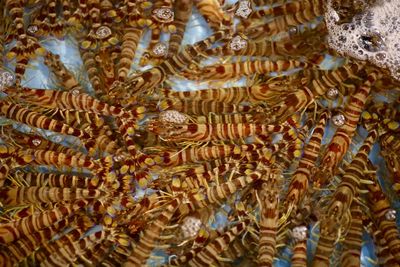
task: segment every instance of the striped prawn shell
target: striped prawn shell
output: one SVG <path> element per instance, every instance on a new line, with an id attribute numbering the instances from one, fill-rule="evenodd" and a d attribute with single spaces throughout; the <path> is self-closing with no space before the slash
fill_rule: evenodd
<path id="1" fill-rule="evenodd" d="M 150 223 L 142 233 L 139 241 L 132 251 L 126 262 L 122 266 L 143 266 L 149 257 L 156 244 L 157 240 L 159 239 L 160 235 L 163 230 L 167 225 L 178 208 L 182 201 L 178 198 L 176 198 L 169 203 L 164 211 L 151 223 Z"/>
<path id="2" fill-rule="evenodd" d="M 84 200 L 77 201 L 77 202 L 62 206 L 58 206 L 52 209 L 49 209 L 38 214 L 34 214 L 23 218 L 15 222 L 12 222 L 0 225 L 0 240 L 2 244 L 7 244 L 16 240 L 24 236 L 40 230 L 50 226 L 56 222 L 64 218 L 71 216 L 78 210 L 87 204 Z"/>
<path id="3" fill-rule="evenodd" d="M 118 81 L 123 82 L 127 79 L 129 72 L 131 68 L 138 44 L 143 32 L 143 29 L 130 28 L 126 28 L 122 37 L 121 52 L 118 64 L 117 65 Z"/>
<path id="4" fill-rule="evenodd" d="M 307 39 L 302 35 L 294 36 L 288 35 L 288 37 L 281 40 L 273 41 L 262 40 L 258 41 L 254 41 L 250 40 L 245 48 L 235 51 L 232 50 L 225 46 L 225 51 L 221 51 L 220 54 L 229 55 L 258 56 L 274 56 L 272 55 L 289 56 L 308 55 L 314 50 L 310 48 L 311 45 L 315 49 L 316 46 L 321 46 L 321 49 L 325 48 L 320 39 L 317 38 Z M 318 29 L 308 30 L 305 34 L 312 36 L 317 32 L 322 30 L 320 26 Z"/>
<path id="5" fill-rule="evenodd" d="M 112 106 L 104 102 L 98 100 L 85 93 L 78 93 L 65 91 L 53 90 L 22 88 L 21 91 L 22 93 L 19 98 L 30 103 L 43 106 L 50 108 L 56 108 L 70 110 L 83 111 L 88 112 L 92 112 L 98 115 L 109 116 L 113 116 L 117 117 L 128 118 L 133 117 L 121 107 Z"/>
<path id="6" fill-rule="evenodd" d="M 220 102 L 226 105 L 231 104 L 237 105 L 243 102 L 248 102 L 256 104 L 265 101 L 271 102 L 276 99 L 276 94 L 283 91 L 287 86 L 280 81 L 269 81 L 271 82 L 242 87 L 233 87 L 204 89 L 195 91 L 175 91 L 165 88 L 160 91 L 161 95 L 169 99 L 179 99 L 187 101 L 202 100 L 206 103 L 210 101 Z M 235 111 L 233 110 L 229 112 Z"/>
<path id="7" fill-rule="evenodd" d="M 376 251 L 378 259 L 378 263 L 382 266 L 394 266 L 398 265 L 397 261 L 396 260 L 393 256 L 390 250 L 383 234 L 377 227 L 374 223 L 372 223 L 370 233 L 374 241 L 374 245 L 376 246 Z"/>
<path id="8" fill-rule="evenodd" d="M 232 18 L 227 14 L 224 11 L 218 0 L 197 0 L 193 2 L 195 3 L 196 7 L 206 20 L 212 29 L 216 30 L 220 29 L 220 27 L 224 26 L 229 27 L 232 23 Z"/>
<path id="9" fill-rule="evenodd" d="M 199 115 L 207 115 L 210 113 L 245 113 L 250 111 L 250 107 L 246 105 L 240 105 L 230 104 L 222 102 L 217 101 L 191 100 L 184 100 L 174 99 L 172 100 L 168 99 L 162 101 L 159 105 L 159 109 L 164 110 L 169 110 L 171 109 L 188 114 Z"/>
<path id="10" fill-rule="evenodd" d="M 89 138 L 90 136 L 89 134 L 78 129 L 75 129 L 65 124 L 53 119 L 51 119 L 39 113 L 30 110 L 18 104 L 14 104 L 5 100 L 0 103 L 0 112 L 6 117 L 13 120 L 35 127 L 53 131 L 58 132 L 64 134 L 76 136 L 76 137 Z"/>
<path id="11" fill-rule="evenodd" d="M 295 139 L 296 133 L 290 126 L 255 124 L 249 123 L 227 124 L 195 124 L 197 123 L 182 124 L 156 125 L 159 123 L 156 122 L 149 126 L 150 130 L 160 135 L 165 140 L 178 142 L 185 141 L 201 141 L 203 142 L 221 140 L 232 140 L 244 138 L 251 136 L 262 135 L 269 135 L 275 133 L 283 133 L 288 140 Z"/>
<path id="12" fill-rule="evenodd" d="M 202 248 L 188 263 L 189 266 L 205 266 L 210 265 L 219 260 L 220 256 L 219 256 L 224 250 L 228 249 L 229 244 L 239 235 L 246 229 L 246 227 L 250 222 L 250 220 L 244 220 L 246 221 L 240 222 L 225 233 L 221 236 L 212 241 Z"/>
<path id="13" fill-rule="evenodd" d="M 215 159 L 229 157 L 233 157 L 240 158 L 245 152 L 257 150 L 264 148 L 265 146 L 258 144 L 251 144 L 247 145 L 219 145 L 199 147 L 193 147 L 186 149 L 182 151 L 167 151 L 159 153 L 158 155 L 163 158 L 159 165 L 168 166 L 177 166 L 185 164 L 192 162 L 196 162 L 207 161 Z M 159 161 L 156 157 L 154 160 Z"/>
<path id="14" fill-rule="evenodd" d="M 225 103 L 239 104 L 241 102 L 245 101 L 249 97 L 251 90 L 249 90 L 245 87 L 231 87 L 227 88 L 217 88 L 207 89 L 192 91 L 175 91 L 171 89 L 163 88 L 160 93 L 164 96 L 170 99 L 173 98 L 173 99 L 190 100 L 197 100 L 210 101 L 212 100 Z"/>
<path id="15" fill-rule="evenodd" d="M 92 86 L 95 91 L 95 95 L 100 98 L 104 93 L 105 95 L 105 89 L 101 80 L 101 70 L 98 63 L 95 59 L 95 55 L 96 55 L 93 51 L 80 49 L 81 57 L 85 68 L 88 75 L 89 80 Z"/>
<path id="16" fill-rule="evenodd" d="M 272 16 L 276 17 L 278 16 L 295 14 L 300 12 L 304 12 L 308 9 L 314 9 L 314 15 L 319 16 L 321 15 L 323 4 L 323 2 L 319 0 L 302 0 L 293 2 L 285 3 L 281 5 L 273 7 L 270 7 L 266 9 L 262 9 L 252 12 L 248 19 L 259 19 L 265 16 Z M 301 23 L 296 23 L 297 24 L 303 24 Z"/>
<path id="17" fill-rule="evenodd" d="M 45 64 L 54 74 L 58 83 L 63 86 L 64 89 L 68 91 L 72 91 L 76 90 L 82 93 L 84 92 L 84 90 L 74 76 L 65 66 L 62 62 L 59 55 L 57 55 L 47 51 L 44 57 L 44 62 Z"/>
<path id="18" fill-rule="evenodd" d="M 90 178 L 84 177 L 86 176 L 72 175 L 57 174 L 49 173 L 41 173 L 32 172 L 23 174 L 24 179 L 29 186 L 34 186 L 41 187 L 45 186 L 59 188 L 88 188 L 90 185 Z"/>
<path id="19" fill-rule="evenodd" d="M 161 83 L 164 82 L 168 75 L 174 75 L 179 71 L 190 64 L 194 59 L 203 54 L 203 51 L 209 48 L 213 43 L 222 39 L 228 34 L 228 30 L 222 30 L 215 33 L 209 37 L 192 45 L 185 47 L 182 51 L 161 63 L 161 64 L 146 71 L 141 74 L 129 79 L 127 79 L 125 83 L 118 85 L 111 89 L 111 95 L 114 95 L 122 90 L 128 91 L 128 98 L 124 100 L 124 105 L 128 104 L 133 100 L 132 96 L 145 92 L 152 89 Z"/>
<path id="20" fill-rule="evenodd" d="M 291 261 L 291 266 L 296 267 L 306 267 L 307 265 L 307 240 L 302 240 L 304 241 L 300 241 L 296 242 L 293 248 L 293 255 Z"/>
<path id="21" fill-rule="evenodd" d="M 259 243 L 258 258 L 258 262 L 260 266 L 272 266 L 274 257 L 276 253 L 277 235 L 278 228 L 279 210 L 279 197 L 277 188 L 277 177 L 274 175 L 268 175 L 263 177 L 263 181 L 261 187 L 258 192 L 259 196 L 260 214 L 259 230 L 260 234 Z"/>
<path id="22" fill-rule="evenodd" d="M 336 173 L 339 162 L 342 160 L 350 145 L 351 139 L 355 133 L 362 112 L 370 92 L 372 86 L 379 77 L 379 73 L 372 71 L 368 76 L 366 80 L 357 90 L 355 94 L 350 97 L 349 101 L 346 105 L 343 114 L 345 118 L 345 124 L 338 129 L 327 147 L 326 151 L 321 160 L 320 169 L 314 176 L 321 180 L 320 184 L 324 184 Z"/>
<path id="23" fill-rule="evenodd" d="M 327 121 L 329 117 L 329 112 L 325 111 L 320 115 L 318 122 L 316 126 L 313 130 L 313 132 L 308 143 L 304 148 L 302 157 L 295 172 L 292 177 L 286 198 L 287 206 L 292 206 L 297 207 L 301 202 L 308 189 L 308 185 L 311 180 L 312 171 L 316 163 L 320 149 L 323 136 L 324 136 L 325 128 Z"/>
<path id="24" fill-rule="evenodd" d="M 175 15 L 174 20 L 172 24 L 175 28 L 175 32 L 170 38 L 168 48 L 168 56 L 170 57 L 174 55 L 178 52 L 180 47 L 182 43 L 183 38 L 187 23 L 192 13 L 193 0 L 175 0 L 175 9 L 174 11 Z"/>
<path id="25" fill-rule="evenodd" d="M 247 219 L 232 227 L 221 235 L 212 240 L 200 247 L 196 247 L 188 252 L 181 255 L 174 255 L 177 257 L 170 257 L 169 264 L 171 266 L 180 266 L 184 265 L 195 266 L 204 266 L 212 264 L 220 259 L 220 254 L 229 250 L 229 247 L 243 231 L 245 230 L 246 226 L 250 224 L 250 221 Z M 201 244 L 206 242 L 208 238 L 197 236 L 196 240 L 204 239 Z M 235 248 L 241 249 L 240 244 L 235 244 Z"/>
<path id="26" fill-rule="evenodd" d="M 362 216 L 363 216 L 361 208 L 359 204 L 354 200 L 351 205 L 350 210 L 352 218 L 351 219 L 351 223 L 343 244 L 344 248 L 344 251 L 341 258 L 341 264 L 344 266 L 349 266 L 353 267 L 360 266 L 361 262 L 361 253 L 362 243 L 363 225 Z"/>
<path id="27" fill-rule="evenodd" d="M 383 192 L 381 187 L 376 177 L 371 174 L 372 181 L 373 183 L 366 185 L 367 189 L 369 190 L 368 195 L 368 205 L 371 211 L 372 218 L 377 225 L 387 243 L 390 252 L 393 256 L 399 265 L 400 263 L 399 261 L 400 257 L 400 239 L 398 238 L 400 234 L 397 226 L 395 220 L 390 220 L 385 217 L 386 213 L 390 210 L 391 206 L 389 200 Z"/>
<path id="28" fill-rule="evenodd" d="M 243 31 L 250 39 L 257 40 L 277 34 L 281 32 L 287 31 L 292 27 L 303 24 L 309 22 L 313 20 L 317 17 L 323 15 L 324 9 L 324 4 L 322 0 L 316 0 L 312 1 L 307 1 L 295 2 L 292 6 L 298 3 L 304 4 L 304 8 L 299 6 L 294 7 L 295 12 L 289 12 L 284 9 L 290 9 L 290 5 L 288 4 L 273 8 L 270 9 L 272 13 L 277 12 L 287 13 L 280 16 L 274 17 L 271 21 L 261 25 L 262 26 L 253 26 L 249 25 L 248 26 L 249 22 L 245 20 L 243 24 L 238 26 L 238 30 Z M 258 12 L 255 13 L 255 17 Z"/>
<path id="29" fill-rule="evenodd" d="M 358 78 L 357 75 L 364 66 L 364 63 L 356 62 L 350 62 L 334 70 L 325 71 L 320 77 L 315 77 L 311 82 L 309 87 L 312 92 L 314 96 L 321 96 L 325 95 L 327 91 L 331 88 L 336 88 L 348 79 L 351 78 Z"/>
<path id="30" fill-rule="evenodd" d="M 8 244 L 4 251 L 11 255 L 10 259 L 15 262 L 20 262 L 32 255 L 35 250 L 39 248 L 43 244 L 47 243 L 53 236 L 64 229 L 70 224 L 75 223 L 77 217 L 73 216 L 61 220 L 50 226 L 41 230 L 32 233 L 25 236 L 13 242 Z M 80 224 L 82 223 L 78 222 Z"/>
<path id="31" fill-rule="evenodd" d="M 201 69 L 192 73 L 184 73 L 183 75 L 187 78 L 198 80 L 227 80 L 239 77 L 245 75 L 261 74 L 265 74 L 273 72 L 281 72 L 289 70 L 296 68 L 308 68 L 308 63 L 295 60 L 286 60 L 268 61 L 257 60 L 253 61 L 248 61 L 233 63 L 227 63 L 225 64 L 208 66 Z"/>
<path id="32" fill-rule="evenodd" d="M 1 188 L 0 193 L 0 198 L 4 205 L 14 206 L 32 203 L 32 204 L 53 202 L 70 201 L 81 199 L 99 198 L 102 194 L 100 190 L 94 189 L 82 189 L 78 188 L 76 189 L 51 187 L 53 188 L 45 187 L 33 187 L 15 187 L 9 188 L 5 187 Z"/>
<path id="33" fill-rule="evenodd" d="M 211 123 L 209 124 L 216 123 L 250 123 L 254 122 L 254 116 L 250 114 L 243 114 L 237 113 L 239 114 L 215 114 L 211 113 L 206 116 L 193 116 L 193 120 L 199 123 Z"/>
<path id="34" fill-rule="evenodd" d="M 233 179 L 230 181 L 223 183 L 219 185 L 215 185 L 210 187 L 206 190 L 198 189 L 188 194 L 188 203 L 182 204 L 179 210 L 179 214 L 185 215 L 192 211 L 198 210 L 213 204 L 222 205 L 225 200 L 230 196 L 238 191 L 247 187 L 256 181 L 262 178 L 263 175 L 264 174 L 258 171 L 254 171 L 245 176 L 243 176 Z M 268 172 L 270 176 L 274 175 L 270 172 Z"/>
<path id="35" fill-rule="evenodd" d="M 86 249 L 91 247 L 95 245 L 100 240 L 105 239 L 106 233 L 104 230 L 90 234 L 84 237 L 83 237 L 88 228 L 84 226 L 82 227 L 76 228 L 66 234 L 59 239 L 53 242 L 46 244 L 39 249 L 35 254 L 35 258 L 44 266 L 64 266 L 72 263 L 76 261 L 78 255 L 83 253 Z"/>
<path id="36" fill-rule="evenodd" d="M 321 235 L 319 239 L 315 256 L 313 262 L 313 266 L 329 266 L 329 261 L 333 248 L 333 244 L 337 237 L 338 231 L 343 221 L 344 217 L 350 209 L 351 205 L 358 193 L 360 182 L 364 176 L 364 171 L 367 167 L 368 161 L 368 156 L 377 137 L 377 131 L 372 129 L 369 133 L 363 144 L 352 161 L 347 167 L 340 183 L 333 194 L 331 203 L 329 205 L 325 216 L 321 221 Z"/>

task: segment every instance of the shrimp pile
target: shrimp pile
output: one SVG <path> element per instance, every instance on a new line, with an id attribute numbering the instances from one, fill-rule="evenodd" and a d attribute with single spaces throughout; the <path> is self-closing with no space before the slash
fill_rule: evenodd
<path id="1" fill-rule="evenodd" d="M 371 12 L 380 2 L 372 0 L 242 0 L 236 1 L 208 0 L 0 0 L 0 266 L 282 266 L 359 266 L 363 265 L 400 266 L 400 240 L 398 220 L 400 189 L 400 83 L 396 70 L 377 63 L 376 58 L 395 58 L 391 50 L 393 40 L 375 28 L 360 36 L 355 48 L 362 57 L 358 57 L 337 45 L 347 37 L 333 32 L 340 26 L 347 33 L 359 25 L 373 25 Z M 82 60 L 82 71 L 65 63 L 59 51 L 45 44 L 49 41 L 72 45 Z M 29 86 L 29 72 L 38 61 L 44 64 L 52 88 Z M 189 42 L 187 34 L 194 18 L 200 18 L 209 35 L 199 41 Z M 370 255 L 362 255 L 362 248 L 370 242 Z M 400 8 L 396 1 L 392 1 L 394 8 Z M 387 23 L 399 23 L 386 18 Z"/>

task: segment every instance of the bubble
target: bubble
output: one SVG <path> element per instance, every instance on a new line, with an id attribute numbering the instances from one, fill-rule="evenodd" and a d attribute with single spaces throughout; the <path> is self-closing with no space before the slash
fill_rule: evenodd
<path id="1" fill-rule="evenodd" d="M 342 29 L 346 31 L 350 30 L 349 29 L 349 24 L 347 23 L 343 24 L 342 25 Z"/>
<path id="2" fill-rule="evenodd" d="M 101 26 L 96 30 L 96 34 L 95 32 L 97 38 L 102 39 L 109 37 L 112 33 L 111 29 L 107 26 Z"/>
<path id="3" fill-rule="evenodd" d="M 35 138 L 31 141 L 34 146 L 39 146 L 40 145 L 42 141 L 40 139 L 36 138 Z"/>
<path id="4" fill-rule="evenodd" d="M 160 113 L 159 118 L 160 121 L 166 123 L 170 123 L 181 124 L 186 123 L 188 119 L 187 119 L 186 115 L 175 110 L 168 110 Z"/>
<path id="5" fill-rule="evenodd" d="M 341 1 L 332 0 L 328 2 L 325 15 L 325 19 L 329 34 L 328 41 L 329 46 L 341 54 L 361 60 L 367 60 L 380 67 L 389 69 L 394 77 L 398 77 L 400 74 L 394 74 L 399 67 L 395 61 L 398 57 L 400 50 L 399 34 L 400 20 L 398 16 L 400 12 L 400 1 L 380 1 L 379 4 L 369 5 L 369 1 L 359 1 L 356 5 L 362 4 L 361 8 L 357 7 L 358 10 L 365 10 L 365 12 L 353 16 L 351 21 L 341 24 L 335 23 L 332 18 L 335 11 L 341 15 L 345 10 L 340 9 Z M 336 3 L 338 9 L 333 11 Z"/>
<path id="6" fill-rule="evenodd" d="M 378 52 L 375 56 L 376 59 L 380 61 L 382 61 L 386 59 L 386 54 L 381 52 L 379 54 Z"/>
<path id="7" fill-rule="evenodd" d="M 362 16 L 360 14 L 356 14 L 358 15 L 355 15 L 353 19 L 353 23 L 359 27 L 362 25 Z"/>
<path id="8" fill-rule="evenodd" d="M 37 33 L 39 29 L 37 25 L 30 25 L 29 27 L 28 25 L 27 32 L 28 33 L 32 35 L 36 33 L 36 31 Z"/>
<path id="9" fill-rule="evenodd" d="M 375 52 L 380 51 L 385 49 L 385 46 L 384 41 L 381 35 L 377 32 L 373 32 L 368 34 L 360 36 L 358 43 L 361 47 L 363 49 L 370 52 Z"/>
<path id="10" fill-rule="evenodd" d="M 326 96 L 331 99 L 335 99 L 338 95 L 339 94 L 339 90 L 336 88 L 331 88 L 326 92 Z"/>
<path id="11" fill-rule="evenodd" d="M 253 11 L 251 6 L 251 2 L 247 0 L 243 0 L 245 1 L 240 1 L 237 10 L 235 11 L 235 15 L 242 18 L 246 19 L 252 12 Z"/>
<path id="12" fill-rule="evenodd" d="M 393 209 L 389 209 L 385 214 L 385 218 L 390 221 L 392 221 L 396 220 L 396 211 Z"/>
<path id="13" fill-rule="evenodd" d="M 165 56 L 167 54 L 168 48 L 166 44 L 162 42 L 158 43 L 154 46 L 154 47 L 152 51 L 155 56 L 160 57 Z"/>
<path id="14" fill-rule="evenodd" d="M 298 227 L 294 227 L 292 231 L 293 237 L 297 242 L 306 240 L 307 238 L 307 231 L 308 231 L 306 226 L 296 226 Z"/>
<path id="15" fill-rule="evenodd" d="M 370 11 L 368 11 L 365 15 L 363 19 L 362 20 L 365 26 L 365 27 L 370 28 L 374 27 L 373 26 L 373 23 L 374 13 Z"/>
<path id="16" fill-rule="evenodd" d="M 170 9 L 172 8 L 163 7 L 162 8 L 158 8 L 153 10 L 153 14 L 154 18 L 155 18 L 161 22 L 164 23 L 172 22 L 174 18 L 174 12 Z"/>
<path id="17" fill-rule="evenodd" d="M 185 238 L 192 237 L 196 236 L 199 231 L 202 224 L 200 220 L 197 218 L 191 216 L 187 216 L 189 217 L 186 217 L 181 226 L 181 228 L 183 235 Z"/>
<path id="18" fill-rule="evenodd" d="M 15 80 L 15 76 L 11 72 L 5 71 L 0 70 L 0 90 L 3 87 L 11 86 L 14 82 Z"/>
<path id="19" fill-rule="evenodd" d="M 399 79 L 400 77 L 400 68 L 395 69 L 391 70 L 392 75 L 395 76 L 396 79 Z"/>
<path id="20" fill-rule="evenodd" d="M 234 37 L 233 37 L 229 43 L 229 48 L 234 51 L 239 51 L 247 47 L 248 43 L 247 40 L 246 40 L 239 35 L 238 35 Z"/>
<path id="21" fill-rule="evenodd" d="M 344 125 L 345 123 L 345 118 L 343 114 L 339 113 L 335 115 L 332 118 L 332 122 L 335 126 L 340 127 Z"/>
<path id="22" fill-rule="evenodd" d="M 346 38 L 345 36 L 341 35 L 340 35 L 338 39 L 340 42 L 345 43 L 347 39 Z"/>

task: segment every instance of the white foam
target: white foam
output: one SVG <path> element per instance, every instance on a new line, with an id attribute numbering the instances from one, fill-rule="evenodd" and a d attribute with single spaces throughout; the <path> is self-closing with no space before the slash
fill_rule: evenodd
<path id="1" fill-rule="evenodd" d="M 331 47 L 341 53 L 362 60 L 367 60 L 380 67 L 388 68 L 393 76 L 400 80 L 400 4 L 400 0 L 388 0 L 384 1 L 378 1 L 375 5 L 368 8 L 364 13 L 354 17 L 351 23 L 337 24 L 338 16 L 336 12 L 331 6 L 331 1 L 329 1 L 325 18 L 329 32 L 328 42 Z"/>

